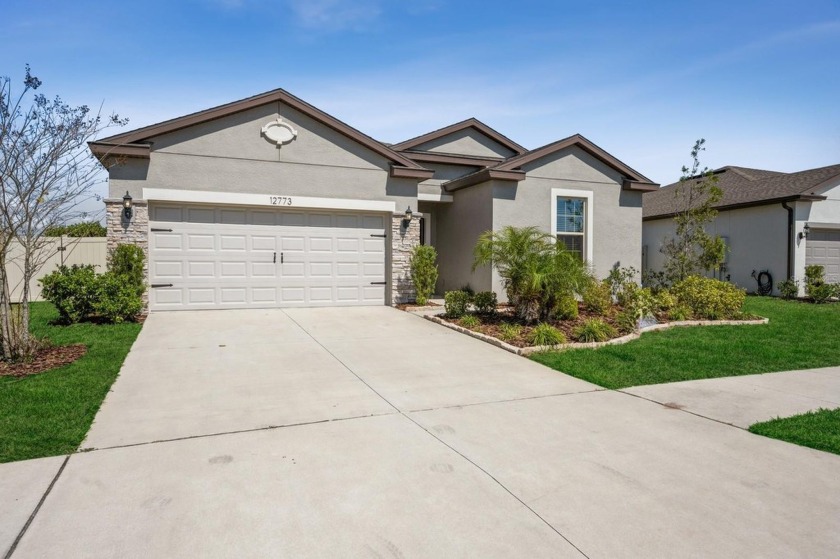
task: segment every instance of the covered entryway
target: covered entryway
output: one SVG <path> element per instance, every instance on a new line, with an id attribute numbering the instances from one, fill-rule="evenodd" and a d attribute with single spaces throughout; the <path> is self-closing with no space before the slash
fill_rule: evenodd
<path id="1" fill-rule="evenodd" d="M 806 242 L 806 265 L 820 265 L 824 267 L 825 277 L 825 281 L 829 283 L 836 283 L 840 282 L 840 230 L 822 229 L 811 229 L 810 233 Z"/>
<path id="2" fill-rule="evenodd" d="M 149 245 L 150 310 L 163 310 L 313 306 L 382 305 L 385 301 L 385 276 L 386 216 L 378 213 L 345 212 L 330 210 L 280 210 L 268 208 L 174 204 L 150 204 Z"/>

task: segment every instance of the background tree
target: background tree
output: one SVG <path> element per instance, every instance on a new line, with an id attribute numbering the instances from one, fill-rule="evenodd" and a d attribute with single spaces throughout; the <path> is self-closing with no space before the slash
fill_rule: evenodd
<path id="1" fill-rule="evenodd" d="M 58 97 L 51 99 L 35 92 L 43 83 L 32 74 L 27 64 L 22 89 L 18 95 L 14 94 L 11 77 L 0 77 L 0 178 L 2 185 L 0 192 L 0 358 L 11 360 L 28 357 L 36 347 L 29 333 L 29 286 L 32 279 L 50 256 L 44 231 L 84 216 L 77 209 L 78 205 L 93 195 L 91 189 L 101 178 L 101 168 L 97 160 L 87 149 L 86 144 L 106 128 L 124 125 L 127 121 L 114 114 L 103 119 L 100 112 L 92 113 L 88 106 L 71 107 Z M 13 243 L 19 246 L 23 283 L 20 299 L 13 302 L 6 268 Z"/>
<path id="2" fill-rule="evenodd" d="M 699 152 L 705 151 L 705 139 L 700 139 L 695 144 L 691 152 L 692 162 L 691 168 L 683 166 L 680 183 L 674 190 L 678 210 L 674 218 L 676 226 L 675 236 L 667 241 L 660 250 L 665 256 L 664 270 L 669 283 L 679 282 L 689 276 L 719 267 L 724 261 L 726 248 L 722 238 L 718 236 L 710 236 L 704 227 L 716 218 L 718 211 L 713 207 L 722 197 L 723 193 L 718 184 L 718 177 L 706 167 L 700 168 Z"/>

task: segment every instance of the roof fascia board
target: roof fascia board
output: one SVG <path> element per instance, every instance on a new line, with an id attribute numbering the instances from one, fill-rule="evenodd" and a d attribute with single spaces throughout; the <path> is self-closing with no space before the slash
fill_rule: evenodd
<path id="1" fill-rule="evenodd" d="M 660 186 L 659 184 L 647 182 L 636 181 L 625 179 L 622 184 L 622 190 L 630 191 L 647 192 L 655 191 L 659 190 Z"/>
<path id="2" fill-rule="evenodd" d="M 390 167 L 390 176 L 397 178 L 414 178 L 426 180 L 432 178 L 434 174 L 433 170 L 422 168 L 407 167 L 392 165 Z"/>
<path id="3" fill-rule="evenodd" d="M 275 102 L 281 102 L 325 125 L 379 154 L 402 167 L 422 169 L 420 165 L 385 145 L 315 107 L 281 89 L 277 89 L 269 92 L 156 124 L 103 139 L 102 142 L 121 145 L 129 144 L 227 116 L 253 108 Z"/>
<path id="4" fill-rule="evenodd" d="M 776 204 L 784 202 L 809 201 L 809 202 L 826 200 L 827 196 L 813 195 L 798 195 L 761 200 L 731 204 L 712 208 L 718 211 L 726 211 L 759 206 Z M 660 214 L 652 216 L 644 216 L 642 221 L 649 221 L 672 218 L 676 216 L 678 212 L 671 212 L 666 214 Z"/>
<path id="5" fill-rule="evenodd" d="M 151 145 L 147 144 L 127 144 L 121 145 L 99 142 L 88 142 L 89 148 L 94 155 L 101 160 L 108 157 L 129 157 L 146 159 L 150 158 Z"/>
<path id="6" fill-rule="evenodd" d="M 447 192 L 451 192 L 492 180 L 513 181 L 518 182 L 526 179 L 526 174 L 522 171 L 502 171 L 494 169 L 484 169 L 466 176 L 451 180 L 441 185 Z"/>
<path id="7" fill-rule="evenodd" d="M 495 168 L 508 170 L 515 169 L 569 147 L 576 145 L 582 149 L 630 179 L 639 183 L 656 184 L 648 178 L 625 164 L 578 133 L 569 137 L 535 149 L 520 156 L 509 159 Z"/>
<path id="8" fill-rule="evenodd" d="M 399 143 L 392 146 L 392 148 L 398 151 L 406 150 L 416 146 L 448 135 L 456 132 L 470 128 L 474 128 L 495 141 L 519 155 L 527 152 L 527 149 L 495 130 L 475 118 L 470 118 L 465 120 Z"/>
<path id="9" fill-rule="evenodd" d="M 461 165 L 480 167 L 494 166 L 504 161 L 504 158 L 484 158 L 451 154 L 431 152 L 422 152 L 402 151 L 403 155 L 415 161 Z"/>

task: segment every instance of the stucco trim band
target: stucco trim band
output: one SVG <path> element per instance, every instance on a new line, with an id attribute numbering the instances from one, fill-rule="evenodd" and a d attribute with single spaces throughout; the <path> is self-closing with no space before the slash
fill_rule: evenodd
<path id="1" fill-rule="evenodd" d="M 392 201 L 386 201 L 295 196 L 284 196 L 280 191 L 276 195 L 227 192 L 219 192 L 149 188 L 143 188 L 143 199 L 151 201 L 178 202 L 224 205 L 262 206 L 279 209 L 287 209 L 304 208 L 387 212 L 394 213 L 396 209 L 396 203 Z"/>
<path id="2" fill-rule="evenodd" d="M 444 194 L 424 193 L 418 193 L 417 197 L 418 201 L 441 202 L 452 202 L 455 198 L 451 195 Z"/>

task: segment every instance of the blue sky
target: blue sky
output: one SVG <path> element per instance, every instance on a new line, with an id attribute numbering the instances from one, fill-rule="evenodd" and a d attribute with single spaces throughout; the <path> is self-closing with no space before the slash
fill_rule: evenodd
<path id="1" fill-rule="evenodd" d="M 707 138 L 706 166 L 716 167 L 728 164 L 791 171 L 840 163 L 840 1 L 574 2 L 448 2 L 441 0 L 186 0 L 118 2 L 3 0 L 0 12 L 0 73 L 21 81 L 25 62 L 44 83 L 43 91 L 76 104 L 100 105 L 130 118 L 130 129 L 281 87 L 382 141 L 395 142 L 474 116 L 530 148 L 579 132 L 649 177 L 664 184 L 676 180 L 696 138 Z"/>

